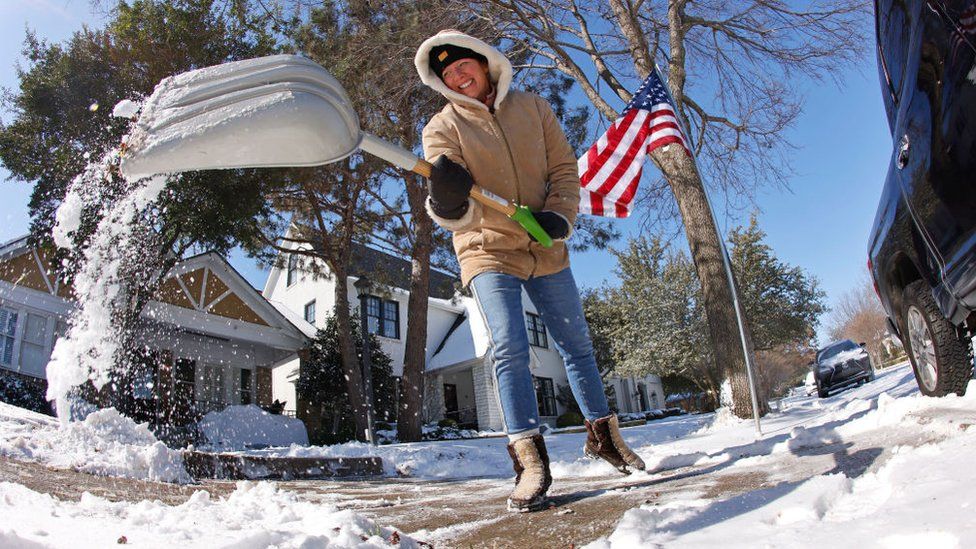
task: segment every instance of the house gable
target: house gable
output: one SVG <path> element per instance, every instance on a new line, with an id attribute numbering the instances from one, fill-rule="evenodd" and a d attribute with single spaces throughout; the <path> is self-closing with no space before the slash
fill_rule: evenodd
<path id="1" fill-rule="evenodd" d="M 214 316 L 243 322 L 267 335 L 269 329 L 289 339 L 300 340 L 305 337 L 283 314 L 265 300 L 218 254 L 209 252 L 179 261 L 161 284 L 147 310 L 152 310 L 160 306 L 170 306 L 198 314 L 190 315 L 200 320 Z M 20 295 L 15 300 L 34 303 L 41 308 L 66 312 L 75 298 L 70 284 L 62 283 L 55 274 L 53 266 L 53 252 L 30 245 L 27 236 L 0 245 L 0 281 L 9 284 L 7 292 L 9 299 L 14 294 Z M 43 299 L 33 291 L 50 296 L 42 307 L 36 299 Z"/>
<path id="2" fill-rule="evenodd" d="M 238 293 L 231 289 L 229 284 L 211 266 L 207 264 L 189 271 L 171 275 L 163 282 L 156 296 L 157 301 L 179 307 L 263 326 L 270 326 L 269 322 L 258 313 Z M 227 269 L 217 269 L 222 272 Z"/>
<path id="3" fill-rule="evenodd" d="M 26 239 L 21 239 L 5 246 L 5 250 L 0 255 L 0 279 L 13 285 L 69 299 L 72 298 L 71 287 L 60 282 L 54 272 L 52 258 L 52 254 L 44 249 L 33 248 L 26 245 Z"/>

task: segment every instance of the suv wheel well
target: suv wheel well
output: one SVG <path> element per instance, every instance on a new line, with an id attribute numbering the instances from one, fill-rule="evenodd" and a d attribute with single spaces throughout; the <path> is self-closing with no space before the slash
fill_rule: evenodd
<path id="1" fill-rule="evenodd" d="M 903 292 L 908 285 L 917 280 L 923 278 L 914 264 L 906 255 L 901 254 L 894 259 L 888 274 L 889 287 L 892 290 L 889 296 L 895 319 L 898 319 L 903 305 Z M 899 326 L 902 331 L 904 327 Z"/>

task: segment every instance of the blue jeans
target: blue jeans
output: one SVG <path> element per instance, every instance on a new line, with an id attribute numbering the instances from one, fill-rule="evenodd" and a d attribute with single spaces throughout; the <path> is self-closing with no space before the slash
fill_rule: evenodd
<path id="1" fill-rule="evenodd" d="M 523 287 L 538 311 L 564 361 L 570 386 L 585 418 L 592 420 L 609 415 L 609 409 L 602 381 L 595 361 L 592 344 L 576 284 L 570 269 L 566 268 L 559 273 L 522 280 L 515 276 L 496 272 L 481 273 L 472 280 L 471 286 L 489 331 L 491 360 L 493 364 L 506 430 L 510 435 L 540 427 L 535 390 L 530 369 L 530 351 L 525 314 L 522 305 L 522 291 Z"/>

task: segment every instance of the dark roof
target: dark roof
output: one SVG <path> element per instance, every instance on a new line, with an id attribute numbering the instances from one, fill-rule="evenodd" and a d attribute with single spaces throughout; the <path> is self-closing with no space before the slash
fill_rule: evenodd
<path id="1" fill-rule="evenodd" d="M 359 244 L 354 244 L 349 272 L 351 276 L 359 277 L 364 274 L 373 282 L 409 291 L 412 266 L 411 261 L 394 255 Z M 448 300 L 454 296 L 456 288 L 460 286 L 460 278 L 431 269 L 430 274 L 430 297 Z"/>

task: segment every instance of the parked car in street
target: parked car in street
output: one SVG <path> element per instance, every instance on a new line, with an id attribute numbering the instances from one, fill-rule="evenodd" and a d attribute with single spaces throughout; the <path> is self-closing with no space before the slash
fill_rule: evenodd
<path id="1" fill-rule="evenodd" d="M 848 339 L 833 342 L 817 351 L 816 358 L 812 366 L 817 394 L 821 398 L 827 397 L 830 391 L 872 381 L 876 376 L 868 353 L 862 346 Z"/>
<path id="2" fill-rule="evenodd" d="M 905 343 L 922 394 L 929 395 L 963 394 L 973 371 L 971 341 L 976 322 L 976 124 L 976 0 L 875 0 L 877 54 L 885 109 L 892 138 L 892 151 L 887 176 L 869 241 L 869 267 L 891 331 Z"/>

